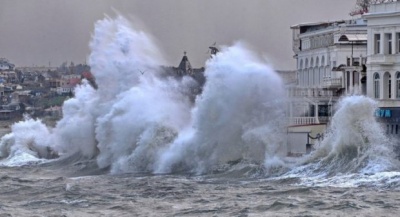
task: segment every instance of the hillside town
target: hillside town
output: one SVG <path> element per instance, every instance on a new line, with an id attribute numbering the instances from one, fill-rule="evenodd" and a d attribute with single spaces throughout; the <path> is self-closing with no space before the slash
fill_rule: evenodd
<path id="1" fill-rule="evenodd" d="M 77 64 L 64 62 L 61 66 L 57 67 L 34 66 L 32 67 L 16 67 L 12 62 L 5 58 L 0 58 L 0 121 L 5 126 L 22 119 L 24 115 L 28 115 L 33 118 L 39 118 L 48 123 L 53 124 L 62 117 L 62 103 L 74 95 L 74 89 L 85 79 L 95 88 L 97 88 L 95 78 L 91 72 L 89 66 L 85 64 Z M 204 71 L 204 67 L 200 68 L 193 68 L 185 52 L 181 61 L 177 67 L 161 67 L 165 76 L 179 79 L 185 76 L 192 77 L 194 82 L 185 93 L 194 102 L 195 96 L 200 93 L 205 82 Z"/>
<path id="2" fill-rule="evenodd" d="M 88 80 L 91 84 L 95 85 L 94 78 L 90 71 L 90 67 L 84 64 L 74 65 L 73 61 L 69 64 L 66 62 L 58 67 L 39 67 L 35 66 L 29 67 L 16 67 L 12 62 L 5 58 L 0 58 L 0 120 L 10 122 L 19 120 L 26 114 L 34 118 L 39 117 L 50 120 L 57 120 L 62 116 L 61 107 L 63 102 L 67 99 L 73 96 L 74 89 L 84 79 Z"/>

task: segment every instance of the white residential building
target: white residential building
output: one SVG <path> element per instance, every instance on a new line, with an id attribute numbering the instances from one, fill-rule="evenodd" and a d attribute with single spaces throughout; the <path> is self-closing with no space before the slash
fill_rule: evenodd
<path id="1" fill-rule="evenodd" d="M 362 17 L 368 21 L 368 50 L 367 73 L 367 95 L 378 100 L 380 109 L 376 114 L 382 122 L 386 123 L 388 134 L 396 134 L 400 135 L 399 123 L 400 113 L 400 1 L 379 3 L 370 5 L 369 12 Z"/>

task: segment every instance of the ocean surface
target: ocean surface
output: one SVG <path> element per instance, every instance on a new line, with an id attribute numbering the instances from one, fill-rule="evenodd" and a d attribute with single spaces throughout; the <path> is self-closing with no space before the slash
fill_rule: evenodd
<path id="1" fill-rule="evenodd" d="M 372 216 L 398 216 L 400 201 L 399 183 L 400 173 L 386 174 L 386 178 L 370 182 L 361 183 L 351 186 L 340 186 L 340 181 L 332 181 L 332 186 L 305 185 L 300 178 L 285 178 L 279 179 L 257 178 L 242 178 L 211 176 L 163 175 L 139 174 L 109 175 L 110 174 L 79 176 L 69 176 L 50 166 L 25 166 L 12 168 L 4 167 L 0 169 L 0 216 Z M 358 178 L 366 180 L 371 179 L 372 175 Z"/>
<path id="2" fill-rule="evenodd" d="M 63 117 L 53 126 L 48 126 L 40 120 L 28 117 L 12 125 L 0 141 L 0 216 L 222 216 L 399 216 L 400 198 L 399 186 L 400 176 L 400 164 L 396 150 L 398 142 L 386 135 L 380 123 L 375 120 L 376 102 L 368 97 L 356 95 L 345 96 L 336 104 L 333 117 L 322 140 L 315 145 L 315 150 L 309 154 L 298 158 L 290 158 L 283 152 L 286 142 L 287 120 L 285 109 L 291 99 L 287 98 L 283 81 L 267 62 L 240 42 L 227 46 L 205 63 L 206 82 L 194 101 L 191 92 L 200 85 L 190 76 L 168 76 L 160 65 L 166 65 L 159 49 L 148 34 L 137 28 L 123 17 L 107 18 L 96 22 L 90 46 L 91 52 L 88 60 L 98 88 L 93 87 L 85 81 L 75 89 L 74 96 L 63 103 Z"/>

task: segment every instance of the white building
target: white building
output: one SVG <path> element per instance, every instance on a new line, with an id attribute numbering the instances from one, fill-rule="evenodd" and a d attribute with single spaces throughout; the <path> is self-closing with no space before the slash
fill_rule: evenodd
<path id="1" fill-rule="evenodd" d="M 319 140 L 325 131 L 326 125 L 330 120 L 333 113 L 333 108 L 340 96 L 347 94 L 361 94 L 366 92 L 366 70 L 365 66 L 367 54 L 367 25 L 364 19 L 357 19 L 353 20 L 300 24 L 292 26 L 293 36 L 293 45 L 294 57 L 297 63 L 296 71 L 297 83 L 288 88 L 288 95 L 290 99 L 288 111 L 289 115 L 288 140 L 287 145 L 288 153 L 293 155 L 302 154 L 310 150 L 315 143 Z"/>
<path id="2" fill-rule="evenodd" d="M 291 27 L 293 34 L 293 49 L 297 63 L 297 85 L 293 86 L 289 91 L 289 96 L 292 100 L 289 110 L 291 119 L 290 121 L 291 125 L 299 125 L 325 123 L 328 122 L 332 114 L 332 106 L 338 99 L 341 95 L 349 93 L 360 93 L 365 92 L 366 88 L 365 81 L 365 65 L 367 53 L 367 25 L 364 19 L 357 19 L 355 20 L 299 24 Z"/>
<path id="3" fill-rule="evenodd" d="M 4 58 L 0 58 L 0 71 L 7 70 L 13 70 L 14 68 L 14 64 L 11 64 L 8 60 Z"/>
<path id="4" fill-rule="evenodd" d="M 387 123 L 387 132 L 391 134 L 400 134 L 399 124 L 400 110 L 400 2 L 395 2 L 379 3 L 370 5 L 369 12 L 363 16 L 368 21 L 368 45 L 367 78 L 367 95 L 378 100 L 380 109 L 376 114 L 383 122 Z"/>

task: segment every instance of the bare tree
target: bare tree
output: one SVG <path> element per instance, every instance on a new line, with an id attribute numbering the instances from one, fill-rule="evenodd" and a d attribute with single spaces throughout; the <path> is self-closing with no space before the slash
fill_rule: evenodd
<path id="1" fill-rule="evenodd" d="M 360 15 L 365 14 L 363 13 L 368 13 L 368 10 L 370 5 L 372 1 L 376 1 L 374 0 L 357 0 L 355 9 L 353 9 L 350 13 L 351 16 Z"/>
<path id="2" fill-rule="evenodd" d="M 370 5 L 377 4 L 388 3 L 392 2 L 396 2 L 399 0 L 357 0 L 355 9 L 353 9 L 350 13 L 351 16 L 360 15 L 365 14 L 363 13 L 368 13 Z"/>

